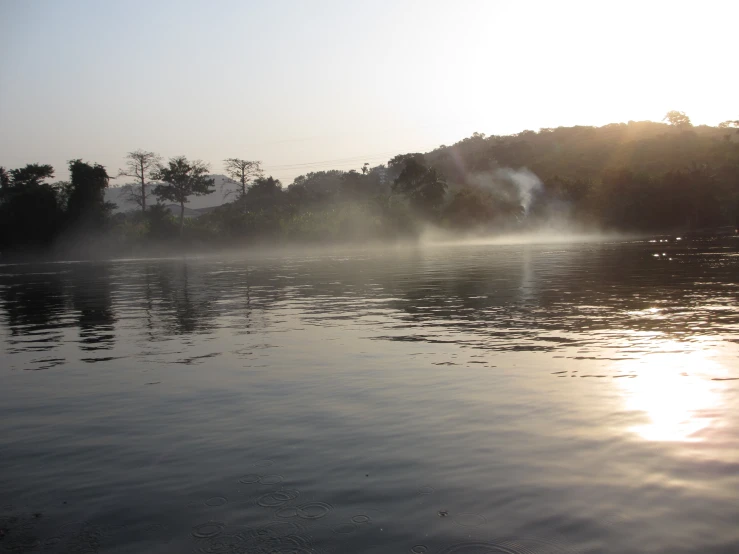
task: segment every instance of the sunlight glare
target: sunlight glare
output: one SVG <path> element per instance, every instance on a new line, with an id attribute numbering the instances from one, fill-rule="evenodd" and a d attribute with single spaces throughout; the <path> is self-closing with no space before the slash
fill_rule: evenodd
<path id="1" fill-rule="evenodd" d="M 674 341 L 661 341 L 658 352 L 648 355 L 642 359 L 619 367 L 626 373 L 638 375 L 634 378 L 619 379 L 627 409 L 646 413 L 648 423 L 631 428 L 636 434 L 649 441 L 703 441 L 702 432 L 717 421 L 717 410 L 723 403 L 720 384 L 711 381 L 711 377 L 719 377 L 725 375 L 725 368 L 710 356 L 712 351 L 699 350 L 684 352 L 684 346 Z"/>

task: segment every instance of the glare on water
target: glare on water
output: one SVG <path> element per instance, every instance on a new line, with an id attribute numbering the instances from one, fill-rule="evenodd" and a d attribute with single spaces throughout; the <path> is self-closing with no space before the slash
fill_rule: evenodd
<path id="1" fill-rule="evenodd" d="M 653 339 L 652 351 L 642 359 L 619 362 L 617 368 L 625 375 L 638 375 L 638 378 L 619 378 L 618 382 L 622 389 L 625 406 L 628 410 L 643 412 L 649 422 L 634 427 L 632 430 L 645 439 L 655 441 L 699 441 L 705 439 L 705 433 L 711 426 L 721 424 L 717 416 L 723 407 L 722 390 L 725 386 L 711 379 L 727 377 L 728 370 L 711 351 L 702 349 L 686 350 L 684 345 L 672 340 Z"/>

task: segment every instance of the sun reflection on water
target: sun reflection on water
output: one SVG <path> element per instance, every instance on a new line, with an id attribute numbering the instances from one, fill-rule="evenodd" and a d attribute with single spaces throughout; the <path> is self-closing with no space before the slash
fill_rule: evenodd
<path id="1" fill-rule="evenodd" d="M 722 384 L 710 379 L 726 377 L 726 369 L 716 358 L 712 350 L 686 349 L 685 343 L 666 340 L 654 345 L 654 353 L 647 354 L 640 359 L 623 363 L 617 368 L 626 374 L 636 374 L 635 378 L 619 379 L 627 409 L 644 413 L 649 421 L 630 429 L 646 440 L 655 441 L 700 441 L 705 439 L 705 432 L 711 426 L 717 424 L 723 401 Z"/>

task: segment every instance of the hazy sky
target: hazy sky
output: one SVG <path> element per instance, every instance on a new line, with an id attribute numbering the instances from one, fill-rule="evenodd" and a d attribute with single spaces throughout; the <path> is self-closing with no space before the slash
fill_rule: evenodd
<path id="1" fill-rule="evenodd" d="M 428 150 L 478 132 L 506 135 L 526 129 L 661 118 L 670 109 L 684 110 L 694 122 L 712 124 L 739 117 L 739 78 L 736 71 L 738 1 L 541 1 L 392 0 L 214 1 L 0 0 L 0 165 L 13 168 L 32 162 L 52 163 L 59 178 L 66 178 L 66 161 L 75 157 L 100 163 L 115 175 L 126 152 L 140 148 L 159 152 L 166 157 L 180 154 L 210 162 L 215 173 L 222 172 L 222 158 L 233 157 L 262 160 L 267 171 L 288 185 L 296 175 L 321 168 L 357 169 L 365 162 L 380 164 L 396 153 Z"/>

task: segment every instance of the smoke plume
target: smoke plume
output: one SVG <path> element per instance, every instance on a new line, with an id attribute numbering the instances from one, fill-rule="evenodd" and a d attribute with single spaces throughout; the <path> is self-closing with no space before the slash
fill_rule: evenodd
<path id="1" fill-rule="evenodd" d="M 524 217 L 528 215 L 531 204 L 536 193 L 542 190 L 542 183 L 538 177 L 532 172 L 525 168 L 516 170 L 509 168 L 501 168 L 496 171 L 495 175 L 497 179 L 507 181 L 514 185 L 518 192 L 519 196 L 520 204 L 523 209 Z"/>

